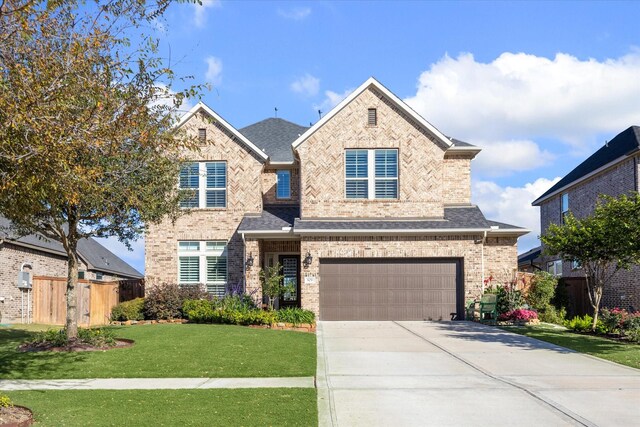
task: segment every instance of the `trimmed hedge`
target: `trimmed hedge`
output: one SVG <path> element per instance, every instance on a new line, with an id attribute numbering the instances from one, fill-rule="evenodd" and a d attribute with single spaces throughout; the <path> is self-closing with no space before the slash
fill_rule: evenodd
<path id="1" fill-rule="evenodd" d="M 303 310 L 298 308 L 291 308 L 275 311 L 265 311 L 254 307 L 248 304 L 238 304 L 238 300 L 228 301 L 239 297 L 230 297 L 219 300 L 188 300 L 184 302 L 183 309 L 184 316 L 191 322 L 200 323 L 213 323 L 247 325 L 269 325 L 280 322 L 285 323 L 291 323 L 295 325 L 306 323 L 314 323 L 315 317 L 314 313 L 307 310 Z"/>
<path id="2" fill-rule="evenodd" d="M 111 321 L 135 321 L 144 320 L 143 307 L 144 309 L 144 298 L 137 298 L 132 300 L 120 303 L 112 308 L 111 315 Z"/>
<path id="3" fill-rule="evenodd" d="M 312 311 L 306 310 L 299 308 L 284 308 L 276 311 L 276 315 L 278 322 L 289 323 L 296 325 L 305 324 L 313 324 L 315 320 L 315 315 Z"/>

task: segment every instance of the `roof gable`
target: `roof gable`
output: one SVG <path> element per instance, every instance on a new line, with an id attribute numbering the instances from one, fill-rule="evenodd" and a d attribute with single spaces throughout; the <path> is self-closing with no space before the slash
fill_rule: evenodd
<path id="1" fill-rule="evenodd" d="M 535 206 L 575 183 L 584 179 L 593 174 L 603 170 L 634 152 L 640 149 L 640 127 L 636 126 L 631 126 L 616 136 L 575 168 L 531 204 Z"/>
<path id="2" fill-rule="evenodd" d="M 405 113 L 418 124 L 430 133 L 446 147 L 453 147 L 452 141 L 448 138 L 389 90 L 374 78 L 370 77 L 360 86 L 311 127 L 296 139 L 292 144 L 294 150 L 299 146 L 350 103 L 366 90 L 372 86 L 379 91 L 401 110 Z"/>
<path id="3" fill-rule="evenodd" d="M 288 121 L 280 118 L 269 118 L 245 127 L 238 131 L 269 155 L 269 162 L 281 163 L 292 163 L 294 159 L 291 143 L 304 133 L 308 128 Z"/>
<path id="4" fill-rule="evenodd" d="M 213 118 L 217 122 L 231 133 L 235 137 L 244 144 L 260 158 L 263 160 L 268 160 L 268 155 L 254 144 L 241 133 L 226 121 L 213 110 L 201 101 L 184 115 L 174 127 L 179 128 L 185 124 L 190 118 L 200 111 L 203 111 Z"/>

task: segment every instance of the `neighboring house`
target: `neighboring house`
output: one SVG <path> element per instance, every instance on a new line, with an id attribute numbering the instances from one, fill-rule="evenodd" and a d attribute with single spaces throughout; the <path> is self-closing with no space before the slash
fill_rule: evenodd
<path id="1" fill-rule="evenodd" d="M 518 256 L 518 271 L 533 273 L 537 271 L 543 270 L 541 253 L 542 251 L 542 246 L 537 247 L 533 248 L 528 251 L 523 253 Z"/>
<path id="2" fill-rule="evenodd" d="M 578 218 L 582 218 L 592 213 L 600 195 L 616 196 L 640 190 L 640 127 L 632 126 L 619 134 L 570 172 L 541 196 L 533 202 L 533 206 L 540 206 L 541 228 L 543 235 L 551 223 L 561 224 L 564 216 L 571 212 Z M 603 294 L 602 306 L 640 309 L 640 266 L 635 265 L 630 271 L 620 270 Z M 573 280 L 584 277 L 584 272 L 574 263 L 563 262 L 557 257 L 543 257 L 543 265 L 546 270 L 560 277 Z"/>
<path id="3" fill-rule="evenodd" d="M 16 322 L 23 319 L 23 315 L 27 316 L 28 299 L 29 295 L 26 290 L 18 288 L 18 276 L 20 271 L 28 271 L 34 276 L 67 277 L 67 258 L 64 249 L 60 243 L 36 234 L 20 237 L 12 236 L 10 232 L 10 223 L 5 217 L 0 217 L 0 304 L 1 322 L 6 323 Z M 79 277 L 85 279 L 108 281 L 123 279 L 141 279 L 143 275 L 110 251 L 93 239 L 80 239 L 78 243 L 78 249 L 80 260 Z"/>
<path id="4" fill-rule="evenodd" d="M 481 149 L 445 136 L 372 77 L 309 129 L 280 119 L 267 119 L 238 131 L 202 102 L 185 115 L 178 124 L 202 141 L 199 153 L 190 153 L 194 162 L 183 169 L 179 186 L 196 190 L 196 196 L 182 205 L 193 208 L 189 215 L 149 228 L 145 241 L 147 279 L 185 284 L 204 283 L 214 295 L 223 295 L 226 288 L 240 284 L 261 299 L 259 270 L 280 263 L 290 291 L 281 298 L 278 305 L 301 307 L 314 311 L 323 320 L 360 320 L 449 319 L 453 313 L 462 319 L 465 299 L 481 295 L 485 276 L 510 278 L 517 266 L 517 238 L 529 230 L 487 220 L 477 206 L 471 204 L 470 162 Z"/>

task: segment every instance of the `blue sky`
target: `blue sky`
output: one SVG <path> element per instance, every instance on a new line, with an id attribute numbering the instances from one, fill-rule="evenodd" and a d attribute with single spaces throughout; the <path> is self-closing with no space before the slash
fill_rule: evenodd
<path id="1" fill-rule="evenodd" d="M 213 89 L 203 94 L 202 100 L 238 129 L 273 115 L 276 106 L 280 117 L 306 126 L 318 119 L 318 108 L 325 113 L 370 76 L 374 76 L 444 133 L 483 147 L 483 151 L 472 164 L 473 199 L 489 218 L 530 228 L 533 232 L 519 240 L 519 253 L 536 245 L 539 232 L 538 210 L 529 203 L 604 143 L 632 124 L 640 125 L 640 32 L 636 29 L 640 3 L 634 2 L 372 2 L 241 2 L 204 0 L 203 6 L 176 3 L 154 28 L 162 51 L 178 75 L 193 75 L 193 83 L 211 82 Z M 139 270 L 144 271 L 143 240 L 134 243 L 134 252 L 123 251 L 119 243 L 110 239 L 104 243 Z"/>

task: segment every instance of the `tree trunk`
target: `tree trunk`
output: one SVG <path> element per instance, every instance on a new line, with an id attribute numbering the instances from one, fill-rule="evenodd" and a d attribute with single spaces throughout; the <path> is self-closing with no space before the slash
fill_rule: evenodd
<path id="1" fill-rule="evenodd" d="M 68 254 L 68 272 L 67 283 L 66 302 L 67 306 L 66 323 L 67 334 L 68 340 L 75 340 L 78 335 L 77 310 L 77 292 L 76 290 L 78 282 L 78 257 L 75 242 L 69 247 Z"/>
<path id="2" fill-rule="evenodd" d="M 594 291 L 594 302 L 593 306 L 594 310 L 593 322 L 592 327 L 592 331 L 595 332 L 598 320 L 600 304 L 603 292 L 603 288 L 600 286 L 596 285 L 596 289 Z"/>

